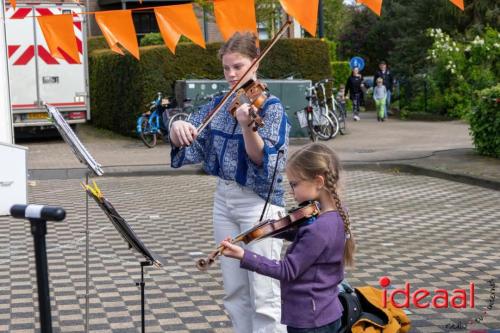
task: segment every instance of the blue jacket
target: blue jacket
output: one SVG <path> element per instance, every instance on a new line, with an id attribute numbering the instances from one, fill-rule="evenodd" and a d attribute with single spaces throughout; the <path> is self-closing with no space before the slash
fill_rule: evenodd
<path id="1" fill-rule="evenodd" d="M 287 116 L 279 99 L 274 96 L 270 96 L 263 106 L 260 114 L 265 123 L 264 127 L 258 129 L 258 133 L 264 141 L 262 165 L 257 165 L 247 156 L 242 130 L 235 118 L 231 116 L 228 110 L 230 102 L 226 103 L 221 110 L 200 134 L 192 145 L 181 149 L 173 147 L 171 151 L 171 167 L 178 168 L 187 164 L 193 164 L 203 162 L 203 168 L 208 174 L 216 176 L 224 180 L 231 180 L 253 191 L 265 200 L 271 186 L 272 178 L 278 155 L 278 151 L 283 150 L 284 154 L 278 162 L 278 167 L 275 184 L 270 199 L 270 203 L 281 207 L 285 207 L 284 190 L 282 182 L 287 157 L 290 127 Z M 219 102 L 221 97 L 206 105 L 198 112 L 192 114 L 188 120 L 197 128 L 206 116 Z"/>
<path id="2" fill-rule="evenodd" d="M 338 290 L 337 285 L 343 280 L 344 274 L 343 258 L 345 243 L 345 235 L 343 222 L 341 216 L 335 211 L 330 211 L 322 214 L 312 223 L 300 227 L 296 233 L 294 241 L 288 248 L 283 261 L 271 260 L 246 249 L 240 267 L 277 279 L 281 281 L 282 315 L 282 324 L 298 328 L 314 328 L 326 325 L 341 317 L 343 309 L 338 297 Z"/>

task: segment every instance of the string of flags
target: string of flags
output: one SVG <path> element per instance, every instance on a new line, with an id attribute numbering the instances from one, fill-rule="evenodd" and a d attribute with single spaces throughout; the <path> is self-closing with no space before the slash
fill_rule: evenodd
<path id="1" fill-rule="evenodd" d="M 205 49 L 205 43 L 202 32 L 195 14 L 193 4 L 186 4 L 152 7 L 164 42 L 171 52 L 175 54 L 176 47 L 182 35 L 201 47 Z M 137 59 L 140 59 L 139 49 L 132 17 L 132 10 L 118 10 L 83 13 L 89 15 L 93 14 L 99 27 L 111 50 L 120 54 L 124 54 L 122 48 L 126 50 Z M 254 0 L 212 0 L 214 7 L 214 16 L 218 27 L 224 40 L 228 39 L 236 32 L 251 32 L 257 35 L 257 27 Z M 77 41 L 73 28 L 73 18 L 71 14 L 60 14 L 62 15 L 36 16 L 52 56 L 61 59 L 70 58 L 79 63 L 79 55 Z M 316 36 L 319 0 L 278 0 L 286 13 L 294 18 L 312 36 Z M 366 6 L 380 17 L 383 0 L 356 0 L 357 2 Z M 464 10 L 463 0 L 448 0 L 456 6 Z M 17 0 L 10 0 L 11 6 L 15 8 Z"/>

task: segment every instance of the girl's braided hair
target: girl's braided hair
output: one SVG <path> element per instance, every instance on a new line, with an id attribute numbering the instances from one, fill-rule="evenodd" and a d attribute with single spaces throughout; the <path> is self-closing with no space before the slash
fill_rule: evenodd
<path id="1" fill-rule="evenodd" d="M 349 215 L 344 209 L 339 196 L 339 175 L 341 168 L 339 160 L 336 154 L 332 149 L 325 145 L 320 143 L 313 143 L 291 154 L 287 163 L 287 169 L 297 177 L 302 180 L 311 180 L 318 176 L 323 176 L 325 181 L 324 188 L 330 193 L 332 201 L 335 205 L 337 210 L 343 221 L 346 238 L 346 242 L 344 252 L 344 263 L 348 266 L 352 266 L 354 261 L 355 244 L 351 229 Z"/>

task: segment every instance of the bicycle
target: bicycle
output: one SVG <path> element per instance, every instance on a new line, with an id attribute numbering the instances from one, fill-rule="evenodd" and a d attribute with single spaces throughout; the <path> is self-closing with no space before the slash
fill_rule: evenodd
<path id="1" fill-rule="evenodd" d="M 338 117 L 336 111 L 336 106 L 334 101 L 332 104 L 332 106 L 330 110 L 326 91 L 326 84 L 330 82 L 333 82 L 329 79 L 324 79 L 319 81 L 315 84 L 315 85 L 320 88 L 321 88 L 321 92 L 323 97 L 322 102 L 319 104 L 325 108 L 325 111 L 332 122 L 333 127 L 332 131 L 333 131 L 330 137 L 330 138 L 334 138 L 338 134 L 340 130 L 340 126 Z"/>
<path id="2" fill-rule="evenodd" d="M 152 148 L 157 144 L 157 137 L 161 136 L 165 142 L 167 142 L 169 133 L 172 125 L 174 121 L 188 119 L 189 115 L 180 108 L 169 108 L 170 104 L 169 99 L 163 98 L 161 92 L 158 92 L 155 100 L 150 103 L 149 110 L 138 117 L 136 130 L 138 135 L 147 147 Z"/>
<path id="3" fill-rule="evenodd" d="M 306 100 L 308 101 L 308 105 L 302 110 L 296 112 L 301 127 L 303 128 L 307 127 L 310 139 L 314 142 L 318 139 L 323 140 L 328 140 L 338 133 L 338 122 L 336 116 L 329 113 L 325 97 L 321 103 L 318 96 L 318 90 L 320 87 L 323 91 L 323 96 L 325 91 L 324 85 L 321 81 L 306 89 Z"/>
<path id="4" fill-rule="evenodd" d="M 339 127 L 339 132 L 342 136 L 346 134 L 346 127 L 347 111 L 345 105 L 346 104 L 342 105 L 335 96 L 336 90 L 335 88 L 332 88 L 331 100 L 332 110 L 333 113 L 336 117 L 338 121 Z"/>

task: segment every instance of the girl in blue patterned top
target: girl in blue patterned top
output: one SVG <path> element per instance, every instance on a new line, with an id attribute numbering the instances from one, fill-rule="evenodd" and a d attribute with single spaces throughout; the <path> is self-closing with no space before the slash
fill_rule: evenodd
<path id="1" fill-rule="evenodd" d="M 219 102 L 217 98 L 190 117 L 189 122 L 178 121 L 173 124 L 170 134 L 172 145 L 171 164 L 175 169 L 185 164 L 202 163 L 204 170 L 209 174 L 217 177 L 217 185 L 214 197 L 213 222 L 215 242 L 219 243 L 228 235 L 236 235 L 248 229 L 258 222 L 269 190 L 273 186 L 267 218 L 276 218 L 279 212 L 284 212 L 285 203 L 282 182 L 288 147 L 289 124 L 283 106 L 277 97 L 270 96 L 259 112 L 266 125 L 255 132 L 247 126 L 250 121 L 249 112 L 251 106 L 244 104 L 237 109 L 234 118 L 229 112 L 230 99 L 205 129 L 198 133 L 197 128 L 206 116 Z M 221 264 L 225 294 L 224 305 L 231 318 L 234 330 L 238 333 L 277 333 L 286 331 L 285 327 L 280 324 L 281 306 L 279 282 L 270 278 L 240 269 L 239 264 L 227 258 L 221 258 Z M 240 79 L 258 55 L 255 36 L 249 33 L 244 34 L 237 33 L 222 46 L 219 52 L 225 78 L 231 87 Z M 255 244 L 248 245 L 248 249 L 267 257 L 279 259 L 282 246 L 282 240 L 270 238 Z M 278 166 L 275 184 L 271 184 L 276 161 Z M 256 79 L 257 68 L 246 77 Z M 284 152 L 277 162 L 279 150 Z"/>

